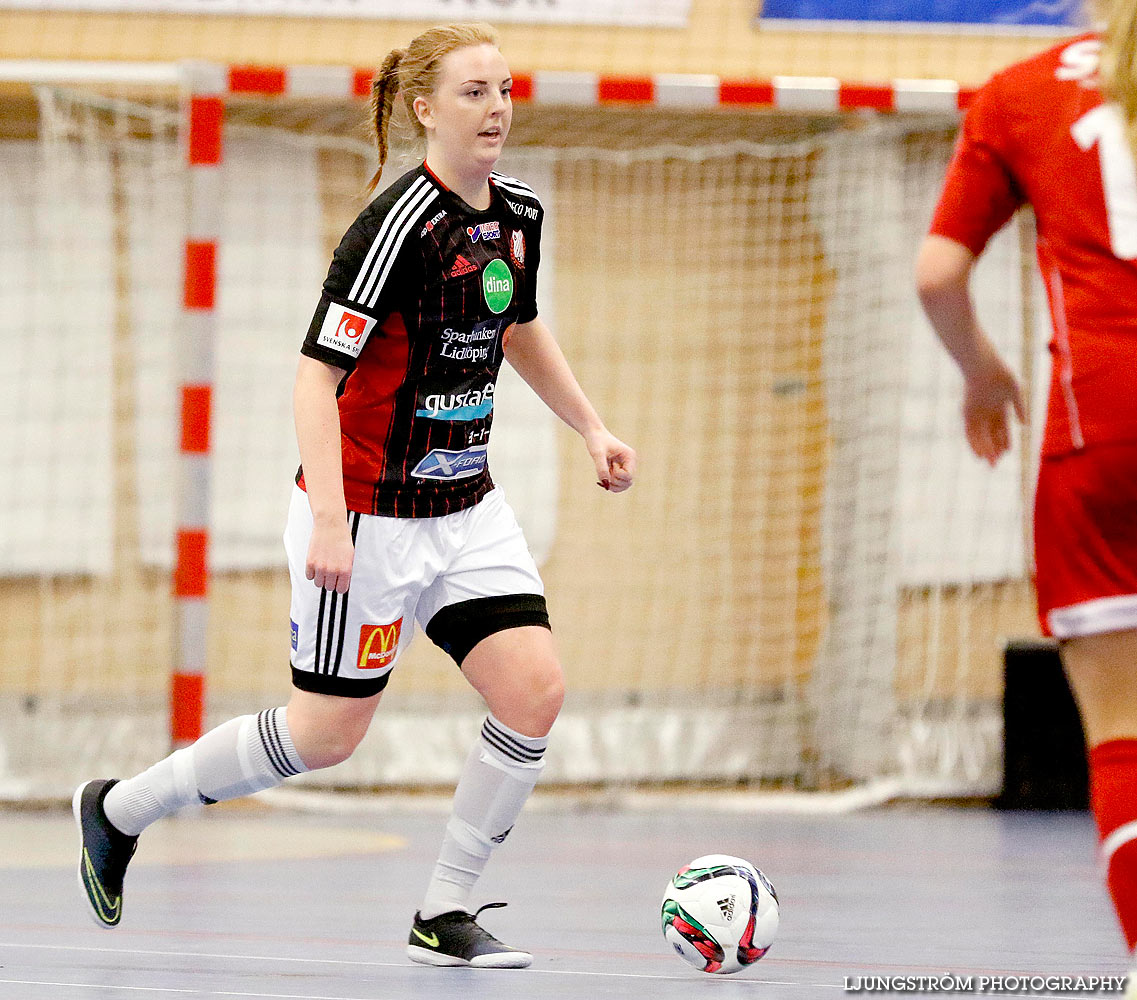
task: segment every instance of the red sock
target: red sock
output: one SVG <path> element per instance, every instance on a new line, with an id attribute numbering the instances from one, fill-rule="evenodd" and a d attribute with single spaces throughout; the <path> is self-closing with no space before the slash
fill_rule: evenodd
<path id="1" fill-rule="evenodd" d="M 1107 867 L 1107 882 L 1123 932 L 1132 950 L 1137 942 L 1137 739 L 1116 739 L 1094 746 L 1089 753 L 1091 793 L 1091 806 L 1096 819 L 1102 844 L 1102 861 Z"/>

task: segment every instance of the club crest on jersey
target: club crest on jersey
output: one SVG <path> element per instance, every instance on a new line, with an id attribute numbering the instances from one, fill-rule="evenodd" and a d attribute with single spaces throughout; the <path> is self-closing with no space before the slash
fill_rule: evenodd
<path id="1" fill-rule="evenodd" d="M 414 478 L 433 480 L 453 480 L 471 477 L 479 474 L 485 469 L 487 462 L 487 449 L 484 444 L 459 451 L 435 449 L 430 452 L 416 465 L 411 474 Z"/>
<path id="2" fill-rule="evenodd" d="M 447 215 L 446 210 L 439 211 L 430 221 L 429 220 L 420 232 L 420 238 L 424 237 L 433 230 L 438 223 Z"/>
<path id="3" fill-rule="evenodd" d="M 523 266 L 525 257 L 525 239 L 522 230 L 513 230 L 510 241 L 510 251 L 511 257 L 515 265 L 519 268 Z"/>
<path id="4" fill-rule="evenodd" d="M 460 277 L 478 270 L 478 265 L 470 261 L 459 253 L 448 276 L 452 278 Z"/>
<path id="5" fill-rule="evenodd" d="M 401 631 L 402 617 L 391 624 L 383 625 L 363 625 L 360 630 L 359 647 L 357 666 L 359 670 L 376 670 L 383 669 L 391 665 L 397 653 Z"/>
<path id="6" fill-rule="evenodd" d="M 318 345 L 358 358 L 367 339 L 377 324 L 375 319 L 355 312 L 340 305 L 331 303 L 325 316 L 317 342 Z"/>
<path id="7" fill-rule="evenodd" d="M 472 227 L 467 227 L 467 235 L 472 243 L 477 243 L 480 239 L 485 240 L 496 239 L 500 237 L 500 223 L 495 221 L 483 223 Z"/>

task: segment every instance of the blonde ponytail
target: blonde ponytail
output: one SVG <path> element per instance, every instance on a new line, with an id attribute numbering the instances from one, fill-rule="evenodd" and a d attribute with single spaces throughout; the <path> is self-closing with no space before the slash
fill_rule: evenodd
<path id="1" fill-rule="evenodd" d="M 1102 49 L 1101 73 L 1105 97 L 1118 106 L 1122 115 L 1130 148 L 1137 151 L 1137 0 L 1113 0 L 1108 13 Z"/>
<path id="2" fill-rule="evenodd" d="M 395 96 L 399 88 L 398 72 L 400 64 L 406 55 L 406 50 L 396 48 L 388 54 L 372 83 L 370 106 L 371 125 L 378 152 L 378 168 L 368 184 L 366 191 L 369 196 L 379 184 L 389 151 L 388 140 L 389 124 Z"/>

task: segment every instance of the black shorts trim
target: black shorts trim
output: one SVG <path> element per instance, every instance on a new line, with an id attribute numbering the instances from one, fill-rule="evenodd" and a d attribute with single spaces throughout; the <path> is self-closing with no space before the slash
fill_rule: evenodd
<path id="1" fill-rule="evenodd" d="M 545 598 L 539 594 L 516 594 L 473 599 L 446 606 L 436 613 L 426 626 L 425 632 L 434 643 L 451 656 L 460 667 L 465 658 L 478 643 L 492 634 L 517 627 L 536 626 L 551 629 Z"/>
<path id="2" fill-rule="evenodd" d="M 292 683 L 297 689 L 314 693 L 353 698 L 365 698 L 380 693 L 387 686 L 392 670 L 376 678 L 356 679 L 324 674 L 318 674 L 311 671 L 299 670 L 292 666 Z"/>

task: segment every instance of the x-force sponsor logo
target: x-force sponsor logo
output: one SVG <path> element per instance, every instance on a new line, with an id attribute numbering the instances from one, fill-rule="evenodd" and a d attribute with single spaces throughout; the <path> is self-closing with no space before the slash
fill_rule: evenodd
<path id="1" fill-rule="evenodd" d="M 393 661 L 397 653 L 401 631 L 402 617 L 388 625 L 363 625 L 360 630 L 359 647 L 357 666 L 359 670 L 376 670 L 388 667 Z"/>
<path id="2" fill-rule="evenodd" d="M 506 204 L 513 212 L 518 215 L 531 220 L 536 221 L 538 217 L 538 209 L 534 206 L 527 205 L 513 201 L 505 197 Z"/>
<path id="3" fill-rule="evenodd" d="M 447 215 L 446 211 L 442 210 L 436 214 L 433 218 L 429 220 L 420 232 L 420 238 L 424 237 L 433 230 L 438 223 Z"/>
<path id="4" fill-rule="evenodd" d="M 523 266 L 525 257 L 525 239 L 522 230 L 513 230 L 510 240 L 510 251 L 511 257 L 515 265 L 519 268 Z"/>
<path id="5" fill-rule="evenodd" d="M 472 243 L 477 243 L 480 239 L 485 240 L 496 239 L 500 237 L 500 223 L 496 221 L 483 223 L 472 227 L 467 227 L 467 235 Z"/>
<path id="6" fill-rule="evenodd" d="M 485 469 L 487 461 L 487 448 L 483 444 L 460 451 L 441 449 L 435 449 L 428 453 L 411 471 L 411 475 L 416 478 L 434 480 L 452 480 L 471 477 L 479 474 Z"/>
<path id="7" fill-rule="evenodd" d="M 331 303 L 325 316 L 318 339 L 317 344 L 358 358 L 364 345 L 377 323 L 375 319 L 362 315 L 335 303 Z"/>
<path id="8" fill-rule="evenodd" d="M 489 362 L 496 352 L 496 344 L 503 321 L 498 318 L 476 324 L 471 331 L 445 328 L 440 336 L 441 344 L 440 353 L 441 357 L 470 364 Z"/>
<path id="9" fill-rule="evenodd" d="M 482 281 L 486 303 L 493 314 L 500 314 L 507 308 L 512 300 L 514 288 L 513 276 L 507 264 L 499 258 L 488 263 L 484 268 Z"/>
<path id="10" fill-rule="evenodd" d="M 420 397 L 420 406 L 416 411 L 416 416 L 445 421 L 467 421 L 487 418 L 493 410 L 495 383 L 487 382 L 484 386 L 446 393 L 429 393 Z"/>
<path id="11" fill-rule="evenodd" d="M 290 644 L 293 651 L 298 651 L 298 624 L 290 619 L 291 633 Z"/>

